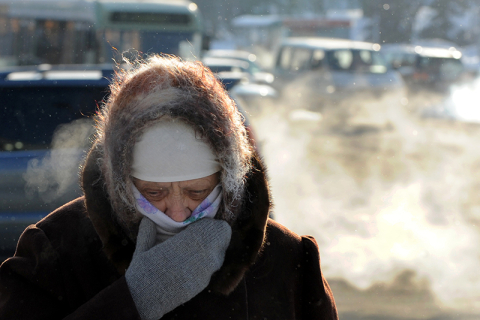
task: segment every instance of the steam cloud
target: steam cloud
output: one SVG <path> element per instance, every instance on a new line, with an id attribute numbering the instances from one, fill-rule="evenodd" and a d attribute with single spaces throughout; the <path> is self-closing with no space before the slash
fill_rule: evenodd
<path id="1" fill-rule="evenodd" d="M 53 201 L 68 192 L 73 187 L 78 185 L 79 164 L 85 149 L 88 144 L 88 139 L 93 133 L 92 121 L 88 119 L 78 119 L 68 124 L 62 125 L 57 128 L 53 137 L 51 150 L 47 153 L 43 159 L 32 159 L 28 164 L 27 172 L 23 175 L 26 182 L 26 191 L 28 196 L 32 197 L 38 195 L 47 203 Z"/>
<path id="2" fill-rule="evenodd" d="M 422 93 L 409 101 L 404 96 L 387 96 L 380 100 L 354 97 L 346 103 L 327 106 L 319 113 L 277 104 L 257 106 L 258 112 L 252 114 L 251 121 L 262 147 L 261 151 L 267 163 L 274 199 L 276 219 L 298 233 L 314 235 L 319 244 L 324 273 L 330 279 L 341 279 L 366 292 L 379 283 L 390 284 L 407 271 L 418 286 L 426 286 L 433 294 L 432 302 L 439 309 L 413 312 L 410 316 L 431 318 L 439 310 L 455 310 L 459 312 L 480 313 L 480 199 L 478 195 L 480 191 L 480 125 L 445 119 L 422 118 L 423 111 L 439 98 Z M 478 80 L 473 84 L 454 88 L 447 102 L 463 119 L 473 119 L 476 115 L 466 115 L 465 99 L 480 94 L 480 86 Z M 307 106 L 308 102 L 297 101 L 295 106 Z M 467 100 L 470 106 L 474 100 Z"/>

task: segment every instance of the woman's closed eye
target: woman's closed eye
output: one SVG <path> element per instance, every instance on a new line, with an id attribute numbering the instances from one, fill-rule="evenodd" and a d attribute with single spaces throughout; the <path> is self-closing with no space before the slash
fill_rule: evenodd
<path id="1" fill-rule="evenodd" d="M 166 190 L 144 190 L 146 191 L 142 192 L 145 197 L 150 200 L 159 200 L 165 197 L 168 193 L 168 191 Z"/>
<path id="2" fill-rule="evenodd" d="M 199 200 L 205 198 L 207 195 L 208 197 L 208 189 L 205 189 L 201 190 L 188 190 L 188 195 L 191 199 L 195 200 Z"/>

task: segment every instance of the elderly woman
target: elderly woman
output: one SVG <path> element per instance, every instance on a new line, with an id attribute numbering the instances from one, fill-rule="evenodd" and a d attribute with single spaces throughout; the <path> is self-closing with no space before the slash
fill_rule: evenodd
<path id="1" fill-rule="evenodd" d="M 240 115 L 234 103 L 210 71 L 198 62 L 186 62 L 173 57 L 155 56 L 133 68 L 120 74 L 111 86 L 111 94 L 97 116 L 97 134 L 82 171 L 83 196 L 61 207 L 36 224 L 28 227 L 20 238 L 15 256 L 5 261 L 0 270 L 0 319 L 313 319 L 337 319 L 337 312 L 331 290 L 321 272 L 318 249 L 314 238 L 299 236 L 269 218 L 271 200 L 264 166 L 250 144 Z"/>

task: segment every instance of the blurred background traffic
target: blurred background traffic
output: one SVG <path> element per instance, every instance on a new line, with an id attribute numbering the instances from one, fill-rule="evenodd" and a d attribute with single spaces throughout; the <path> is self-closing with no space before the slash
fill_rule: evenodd
<path id="1" fill-rule="evenodd" d="M 0 0 L 0 253 L 2 260 L 14 253 L 16 241 L 27 224 L 34 223 L 59 206 L 81 194 L 78 185 L 79 166 L 93 135 L 92 116 L 108 94 L 109 79 L 129 61 L 155 53 L 165 53 L 203 62 L 222 81 L 243 114 L 252 142 L 267 163 L 275 205 L 273 218 L 300 234 L 313 234 L 319 243 L 323 270 L 332 287 L 341 319 L 480 319 L 480 149 L 476 144 L 480 139 L 480 18 L 479 0 L 297 0 L 233 1 L 207 0 L 189 1 L 177 0 L 123 1 L 95 0 Z"/>

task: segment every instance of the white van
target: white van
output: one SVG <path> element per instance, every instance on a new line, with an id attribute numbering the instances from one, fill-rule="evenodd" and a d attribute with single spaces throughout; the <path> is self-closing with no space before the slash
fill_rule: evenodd
<path id="1" fill-rule="evenodd" d="M 378 97 L 388 93 L 404 91 L 404 83 L 399 73 L 388 67 L 379 44 L 341 39 L 310 37 L 304 38 L 288 38 L 284 40 L 279 49 L 275 66 L 275 77 L 274 86 L 287 97 L 306 98 L 306 103 L 310 104 L 309 108 L 315 108 L 325 102 L 334 102 L 346 98 L 351 98 L 358 93 L 371 95 Z"/>

